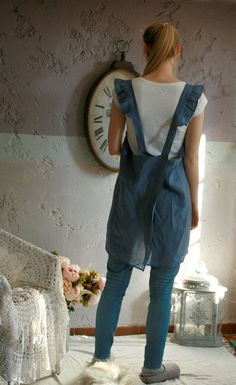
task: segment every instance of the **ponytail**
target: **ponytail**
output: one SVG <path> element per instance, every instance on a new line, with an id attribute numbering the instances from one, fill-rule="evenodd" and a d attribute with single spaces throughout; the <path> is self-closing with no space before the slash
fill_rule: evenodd
<path id="1" fill-rule="evenodd" d="M 169 23 L 161 23 L 155 22 L 147 28 L 144 32 L 143 36 L 143 40 L 147 47 L 147 63 L 145 67 L 143 75 L 145 75 L 151 72 L 163 62 L 169 58 L 174 57 L 176 47 L 179 43 L 179 36 L 176 28 Z"/>

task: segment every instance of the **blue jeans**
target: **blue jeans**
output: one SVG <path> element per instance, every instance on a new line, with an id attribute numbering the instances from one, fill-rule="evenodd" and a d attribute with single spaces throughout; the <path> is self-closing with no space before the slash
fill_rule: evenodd
<path id="1" fill-rule="evenodd" d="M 163 267 L 151 267 L 149 284 L 150 296 L 150 300 L 146 324 L 146 341 L 144 363 L 144 368 L 156 369 L 161 367 L 166 339 L 168 331 L 171 306 L 171 296 L 174 279 L 179 269 L 179 265 L 171 268 Z M 132 267 L 109 256 L 107 266 L 107 278 L 105 287 L 98 305 L 96 317 L 95 352 L 95 356 L 99 359 L 107 359 L 110 355 L 112 344 L 119 317 L 122 301 L 131 278 Z"/>

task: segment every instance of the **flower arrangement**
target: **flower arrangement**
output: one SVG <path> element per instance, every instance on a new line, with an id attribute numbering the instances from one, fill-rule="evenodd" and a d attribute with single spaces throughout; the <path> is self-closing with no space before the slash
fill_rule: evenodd
<path id="1" fill-rule="evenodd" d="M 83 270 L 76 264 L 71 264 L 69 258 L 63 256 L 59 256 L 60 261 L 62 270 L 63 282 L 64 294 L 67 305 L 68 311 L 74 311 L 77 306 L 81 305 L 87 307 L 98 303 L 105 284 L 106 279 L 97 272 L 96 271 L 87 269 Z M 52 252 L 55 254 L 57 252 Z"/>

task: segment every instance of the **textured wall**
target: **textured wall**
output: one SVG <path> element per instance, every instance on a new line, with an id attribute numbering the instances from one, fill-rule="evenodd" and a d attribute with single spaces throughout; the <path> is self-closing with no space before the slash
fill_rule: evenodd
<path id="1" fill-rule="evenodd" d="M 141 38 L 144 27 L 155 19 L 174 22 L 182 35 L 183 52 L 178 78 L 205 84 L 208 103 L 205 122 L 206 147 L 203 160 L 205 175 L 202 180 L 203 195 L 202 202 L 202 220 L 198 232 L 193 232 L 189 257 L 182 269 L 187 272 L 197 261 L 201 252 L 201 258 L 207 262 L 210 272 L 218 276 L 228 288 L 225 321 L 236 321 L 235 285 L 236 279 L 236 247 L 235 242 L 236 220 L 236 180 L 235 176 L 236 158 L 235 152 L 236 126 L 235 106 L 236 96 L 236 60 L 235 39 L 236 2 L 222 1 L 165 1 L 147 0 L 95 1 L 55 0 L 9 1 L 0 1 L 0 210 L 0 221 L 2 227 L 48 250 L 56 249 L 67 255 L 84 267 L 90 264 L 104 273 L 106 258 L 104 247 L 106 224 L 116 175 L 108 172 L 96 162 L 89 150 L 84 136 L 83 113 L 88 90 L 97 76 L 109 67 L 109 63 L 115 58 L 114 39 L 130 39 L 131 44 L 127 59 L 133 62 L 137 70 L 141 72 L 144 62 L 141 51 Z M 144 324 L 144 316 L 139 304 L 147 305 L 148 270 L 144 273 L 136 271 L 124 305 L 125 309 L 120 320 L 120 324 Z M 95 309 L 89 309 L 75 314 L 73 321 L 74 325 L 93 325 Z M 137 279 L 140 284 L 136 287 Z"/>
<path id="2" fill-rule="evenodd" d="M 140 48 L 142 31 L 147 24 L 157 18 L 174 22 L 182 33 L 183 57 L 180 67 L 180 77 L 192 82 L 201 82 L 205 84 L 209 102 L 205 128 L 208 140 L 236 140 L 236 113 L 234 108 L 236 91 L 236 61 L 235 36 L 236 2 L 189 1 L 123 0 L 116 2 L 110 0 L 99 2 L 94 0 L 82 1 L 37 0 L 21 2 L 4 0 L 0 4 L 1 23 L 0 28 L 0 80 L 3 92 L 1 99 L 0 132 L 29 133 L 39 135 L 84 135 L 83 112 L 86 94 L 96 76 L 108 67 L 109 62 L 114 55 L 114 41 L 119 38 L 131 40 L 131 47 L 128 57 L 135 64 L 138 71 L 142 70 L 143 60 Z M 133 15 L 135 5 L 135 18 Z"/>

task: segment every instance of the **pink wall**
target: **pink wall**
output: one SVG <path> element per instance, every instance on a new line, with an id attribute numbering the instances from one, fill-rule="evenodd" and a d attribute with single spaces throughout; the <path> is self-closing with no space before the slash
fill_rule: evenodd
<path id="1" fill-rule="evenodd" d="M 145 26 L 155 20 L 171 21 L 178 27 L 182 36 L 183 56 L 178 77 L 192 83 L 204 83 L 209 101 L 206 112 L 205 129 L 208 141 L 234 141 L 236 137 L 236 52 L 235 48 L 236 34 L 236 1 L 188 1 L 124 0 L 118 1 L 106 0 L 99 2 L 95 0 L 79 1 L 74 0 L 64 1 L 33 1 L 28 2 L 14 1 L 0 1 L 0 74 L 1 94 L 0 132 L 25 133 L 39 135 L 84 136 L 83 114 L 87 93 L 96 77 L 106 70 L 114 56 L 113 40 L 122 38 L 131 40 L 131 47 L 126 59 L 133 62 L 137 70 L 141 73 L 144 63 L 141 51 L 141 35 Z"/>

